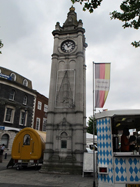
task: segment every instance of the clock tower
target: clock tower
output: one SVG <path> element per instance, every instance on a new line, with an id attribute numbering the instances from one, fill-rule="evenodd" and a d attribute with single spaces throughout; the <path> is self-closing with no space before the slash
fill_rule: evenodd
<path id="1" fill-rule="evenodd" d="M 86 76 L 85 53 L 85 48 L 88 46 L 85 42 L 85 35 L 84 37 L 85 29 L 81 26 L 83 26 L 82 20 L 77 21 L 77 14 L 75 13 L 75 9 L 72 5 L 68 14 L 65 22 L 61 28 L 59 22 L 56 23 L 55 29 L 52 33 L 54 37 L 54 44 L 52 57 L 51 76 L 50 80 L 49 101 L 47 123 L 46 130 L 47 136 L 44 154 L 44 158 L 43 165 L 40 172 L 56 172 L 65 173 L 78 174 L 82 172 L 83 162 L 83 154 L 86 148 Z"/>

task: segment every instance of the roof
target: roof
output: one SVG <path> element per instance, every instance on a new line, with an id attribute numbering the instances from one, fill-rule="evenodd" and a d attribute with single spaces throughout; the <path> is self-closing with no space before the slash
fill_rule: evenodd
<path id="1" fill-rule="evenodd" d="M 32 89 L 32 81 L 21 75 L 11 70 L 0 66 L 0 76 L 2 79 L 6 79 L 10 81 L 11 82 L 17 83 L 23 86 L 24 87 L 28 87 L 26 88 Z M 27 82 L 27 86 L 25 85 L 23 85 L 23 81 L 26 80 L 27 80 L 28 84 Z M 11 77 L 13 76 L 10 74 L 14 74 L 15 75 L 15 79 Z"/>
<path id="2" fill-rule="evenodd" d="M 86 138 L 89 138 L 87 139 L 92 138 L 93 140 L 93 134 L 87 133 L 86 134 Z M 97 137 L 95 134 L 95 139 Z"/>
<path id="3" fill-rule="evenodd" d="M 95 118 L 97 119 L 107 117 L 123 116 L 139 115 L 140 117 L 140 109 L 132 109 L 128 110 L 115 110 L 105 111 L 98 113 L 95 114 Z"/>
<path id="4" fill-rule="evenodd" d="M 135 130 L 140 131 L 140 110 L 138 109 L 136 110 L 116 110 L 108 111 L 104 111 L 100 113 L 96 113 L 95 116 L 96 119 L 111 118 L 112 130 L 112 131 L 114 134 L 116 130 L 123 130 L 124 128 L 133 129 L 137 129 Z"/>
<path id="5" fill-rule="evenodd" d="M 93 144 L 93 134 L 87 133 L 86 134 L 86 143 L 88 144 L 90 144 L 88 143 Z M 97 142 L 97 135 L 95 135 L 95 139 L 94 140 L 96 144 Z"/>

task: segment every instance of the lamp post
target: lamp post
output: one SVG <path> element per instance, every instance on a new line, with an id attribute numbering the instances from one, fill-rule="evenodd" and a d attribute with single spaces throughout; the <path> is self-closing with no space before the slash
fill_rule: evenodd
<path id="1" fill-rule="evenodd" d="M 94 61 L 93 63 L 93 187 L 95 187 L 95 150 L 94 146 L 95 138 L 95 133 L 94 120 L 94 109 L 95 111 L 94 106 Z"/>

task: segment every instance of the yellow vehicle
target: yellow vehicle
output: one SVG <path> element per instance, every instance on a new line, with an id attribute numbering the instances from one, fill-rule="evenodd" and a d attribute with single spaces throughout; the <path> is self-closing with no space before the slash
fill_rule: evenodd
<path id="1" fill-rule="evenodd" d="M 26 128 L 22 129 L 16 136 L 13 143 L 11 157 L 12 155 L 13 162 L 17 167 L 17 169 L 20 169 L 20 167 L 27 167 L 29 164 L 34 165 L 32 164 L 38 165 L 39 163 L 43 163 L 43 152 L 45 148 L 46 134 L 46 132 L 39 131 L 31 128 Z"/>

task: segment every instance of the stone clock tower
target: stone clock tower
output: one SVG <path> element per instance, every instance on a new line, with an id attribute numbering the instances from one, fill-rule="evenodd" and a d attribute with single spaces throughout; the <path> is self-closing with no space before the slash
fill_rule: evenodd
<path id="1" fill-rule="evenodd" d="M 52 33 L 54 37 L 54 45 L 52 57 L 51 77 L 50 81 L 49 102 L 47 122 L 46 130 L 47 134 L 46 144 L 44 154 L 44 160 L 43 165 L 41 169 L 42 172 L 56 172 L 76 174 L 81 173 L 83 164 L 83 152 L 85 151 L 86 141 L 86 76 L 85 53 L 85 49 L 87 46 L 84 35 L 85 31 L 83 27 L 82 20 L 77 21 L 77 15 L 75 12 L 75 8 L 71 7 L 66 20 L 62 27 L 60 25 L 58 21 L 56 24 L 55 29 Z"/>

